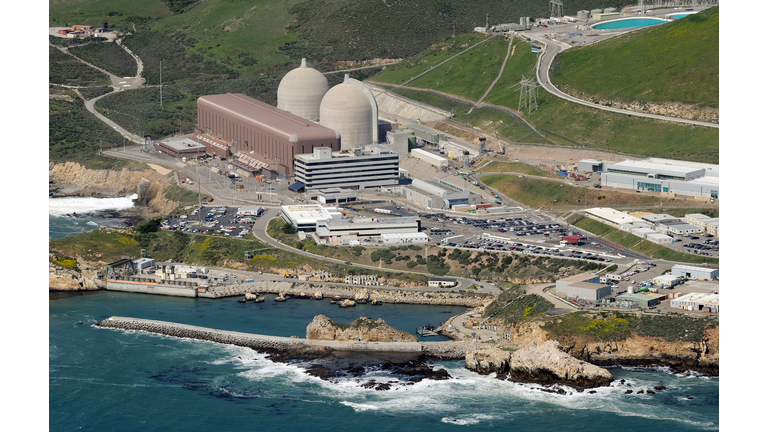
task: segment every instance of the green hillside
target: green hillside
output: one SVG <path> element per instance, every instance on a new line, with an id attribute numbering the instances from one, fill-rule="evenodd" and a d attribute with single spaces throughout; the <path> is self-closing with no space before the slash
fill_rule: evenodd
<path id="1" fill-rule="evenodd" d="M 567 88 L 609 100 L 652 102 L 679 102 L 703 107 L 718 108 L 719 101 L 719 7 L 714 7 L 700 13 L 666 24 L 635 31 L 590 46 L 569 49 L 558 56 L 550 74 L 553 84 Z"/>

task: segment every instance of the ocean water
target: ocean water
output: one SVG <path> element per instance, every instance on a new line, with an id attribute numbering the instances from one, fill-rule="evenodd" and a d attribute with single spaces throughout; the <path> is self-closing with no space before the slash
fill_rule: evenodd
<path id="1" fill-rule="evenodd" d="M 115 217 L 114 211 L 126 210 L 134 206 L 132 200 L 138 196 L 134 194 L 126 197 L 111 198 L 75 197 L 49 198 L 49 239 L 57 238 L 87 232 L 97 228 L 101 225 L 112 226 L 124 226 L 128 223 L 126 219 Z M 77 217 L 70 216 L 73 212 L 77 213 Z"/>
<path id="2" fill-rule="evenodd" d="M 597 389 L 597 394 L 579 393 L 565 387 L 567 396 L 543 392 L 539 386 L 517 384 L 466 371 L 463 361 L 434 362 L 433 368 L 446 368 L 453 379 L 406 384 L 384 371 L 371 369 L 361 377 L 342 377 L 331 383 L 307 374 L 301 365 L 276 363 L 247 348 L 140 332 L 96 328 L 93 323 L 109 316 L 118 315 L 172 321 L 224 329 L 285 336 L 302 336 L 310 319 L 320 312 L 345 323 L 360 316 L 381 317 L 397 328 L 412 332 L 417 325 L 436 324 L 464 309 L 455 307 L 405 305 L 361 306 L 344 310 L 325 301 L 293 300 L 280 304 L 268 300 L 260 304 L 240 304 L 235 298 L 214 300 L 179 298 L 102 291 L 83 294 L 51 294 L 49 301 L 49 428 L 54 431 L 82 431 L 253 430 L 264 431 L 401 431 L 492 430 L 673 431 L 718 430 L 719 378 L 677 375 L 662 368 L 610 369 L 617 381 L 612 387 Z M 391 391 L 379 391 L 363 388 L 361 382 L 393 382 Z M 648 389 L 658 384 L 669 388 L 654 395 L 625 394 L 626 390 Z M 623 378 L 630 386 L 617 383 Z"/>

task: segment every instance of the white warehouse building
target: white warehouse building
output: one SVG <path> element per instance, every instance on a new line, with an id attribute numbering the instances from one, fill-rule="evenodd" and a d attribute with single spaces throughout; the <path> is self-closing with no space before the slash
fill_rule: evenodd
<path id="1" fill-rule="evenodd" d="M 719 294 L 690 293 L 671 300 L 670 303 L 671 308 L 698 311 L 705 311 L 719 313 Z"/>
<path id="2" fill-rule="evenodd" d="M 663 196 L 674 197 L 685 197 L 706 200 L 714 200 L 719 199 L 719 165 L 654 158 L 647 158 L 639 161 L 626 160 L 621 162 L 606 164 L 601 175 L 601 186 L 615 188 L 658 193 Z"/>
<path id="3" fill-rule="evenodd" d="M 698 267 L 686 265 L 674 265 L 671 270 L 671 275 L 689 279 L 704 280 L 712 280 L 719 277 L 719 269 L 714 269 Z"/>

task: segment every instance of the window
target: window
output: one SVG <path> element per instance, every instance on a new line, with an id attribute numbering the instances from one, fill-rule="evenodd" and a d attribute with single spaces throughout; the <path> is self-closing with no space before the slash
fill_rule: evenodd
<path id="1" fill-rule="evenodd" d="M 662 185 L 658 184 L 643 182 L 637 182 L 637 190 L 642 191 L 657 192 L 661 192 L 661 186 Z"/>

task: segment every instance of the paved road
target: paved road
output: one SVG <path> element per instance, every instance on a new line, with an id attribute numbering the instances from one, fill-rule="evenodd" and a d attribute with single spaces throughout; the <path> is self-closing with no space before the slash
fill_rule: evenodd
<path id="1" fill-rule="evenodd" d="M 100 120 L 116 131 L 126 139 L 134 143 L 141 144 L 143 143 L 143 139 L 136 135 L 128 131 L 111 120 L 99 113 L 95 108 L 95 103 L 102 98 L 115 93 L 114 91 L 89 100 L 85 104 L 86 109 L 94 115 Z"/>
<path id="2" fill-rule="evenodd" d="M 573 97 L 559 90 L 551 83 L 549 73 L 551 65 L 557 54 L 571 47 L 564 43 L 545 38 L 535 33 L 526 33 L 526 36 L 544 45 L 543 53 L 539 56 L 539 61 L 537 65 L 537 77 L 540 84 L 546 91 L 560 98 L 576 103 L 594 108 L 616 113 L 667 121 L 706 127 L 719 128 L 719 124 L 663 116 L 626 110 L 597 104 Z"/>

